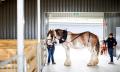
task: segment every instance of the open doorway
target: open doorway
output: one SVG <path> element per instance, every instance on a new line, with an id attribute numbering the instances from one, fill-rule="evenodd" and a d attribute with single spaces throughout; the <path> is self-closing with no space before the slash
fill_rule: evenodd
<path id="1" fill-rule="evenodd" d="M 89 31 L 97 35 L 98 36 L 100 41 L 103 40 L 103 25 L 104 13 L 94 12 L 49 12 L 48 14 L 47 12 L 48 18 L 49 29 L 64 29 L 68 31 L 70 31 L 76 33 L 81 33 L 87 31 Z M 89 60 L 90 56 L 89 50 L 88 52 L 87 48 L 83 48 L 79 47 L 82 49 L 70 49 L 70 53 L 72 64 L 73 71 L 77 72 L 76 69 L 76 67 L 81 67 L 79 66 L 80 64 L 82 68 L 82 66 L 86 66 L 86 64 Z M 55 53 L 55 59 L 57 68 L 61 68 L 64 67 L 65 53 L 65 51 L 63 47 L 59 44 L 57 46 L 56 44 Z M 60 71 L 55 71 L 58 72 Z M 52 66 L 51 64 L 50 66 Z M 48 68 L 47 70 L 49 70 Z M 45 72 L 47 72 L 46 70 Z"/>
<path id="2" fill-rule="evenodd" d="M 49 29 L 64 29 L 75 33 L 79 33 L 87 31 L 89 31 L 97 35 L 98 35 L 99 39 L 102 40 L 103 40 L 103 23 L 104 13 L 94 12 L 89 12 L 91 13 L 87 12 L 74 12 L 76 13 L 72 12 L 64 12 L 66 13 L 60 12 L 62 13 L 56 12 L 58 13 L 52 12 L 54 13 L 48 13 L 49 17 Z"/>

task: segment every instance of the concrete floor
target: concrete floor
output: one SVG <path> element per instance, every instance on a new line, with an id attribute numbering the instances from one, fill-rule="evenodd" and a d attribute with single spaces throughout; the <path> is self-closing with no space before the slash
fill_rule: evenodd
<path id="1" fill-rule="evenodd" d="M 88 49 L 82 49 L 84 48 L 80 49 L 71 49 L 71 58 L 72 66 L 68 67 L 64 66 L 65 54 L 64 48 L 61 46 L 56 46 L 55 55 L 55 57 L 56 65 L 51 65 L 53 64 L 47 65 L 45 66 L 43 70 L 43 72 L 120 72 L 120 60 L 116 60 L 116 58 L 114 58 L 114 60 L 115 64 L 108 64 L 109 60 L 109 56 L 107 55 L 99 55 L 99 63 L 98 65 L 93 67 L 89 67 L 86 65 L 88 62 L 90 57 L 90 53 L 89 53 Z"/>

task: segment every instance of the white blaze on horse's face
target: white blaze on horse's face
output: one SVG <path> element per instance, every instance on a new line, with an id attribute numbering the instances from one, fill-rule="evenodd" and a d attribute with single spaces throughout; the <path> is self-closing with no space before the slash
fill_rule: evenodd
<path id="1" fill-rule="evenodd" d="M 47 38 L 48 39 L 52 39 L 50 33 Z"/>

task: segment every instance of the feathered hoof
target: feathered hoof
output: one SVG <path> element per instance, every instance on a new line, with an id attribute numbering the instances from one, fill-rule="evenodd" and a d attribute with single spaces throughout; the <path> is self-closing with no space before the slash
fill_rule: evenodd
<path id="1" fill-rule="evenodd" d="M 86 65 L 88 66 L 96 66 L 98 64 L 93 64 L 89 63 L 89 64 Z"/>
<path id="2" fill-rule="evenodd" d="M 87 65 L 88 66 L 98 66 L 96 65 L 100 62 L 99 61 L 97 57 L 94 58 L 93 57 Z"/>
<path id="3" fill-rule="evenodd" d="M 71 64 L 64 64 L 64 66 L 71 66 Z"/>
<path id="4" fill-rule="evenodd" d="M 98 62 L 94 62 L 92 63 L 88 63 L 87 66 L 97 66 Z"/>
<path id="5" fill-rule="evenodd" d="M 71 66 L 71 61 L 65 61 L 64 66 Z"/>

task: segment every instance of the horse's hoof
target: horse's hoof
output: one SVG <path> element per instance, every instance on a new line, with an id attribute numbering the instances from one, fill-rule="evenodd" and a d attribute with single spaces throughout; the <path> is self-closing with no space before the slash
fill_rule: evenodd
<path id="1" fill-rule="evenodd" d="M 66 62 L 65 61 L 64 66 L 71 66 L 71 62 Z"/>
<path id="2" fill-rule="evenodd" d="M 87 66 L 92 66 L 92 64 L 87 64 Z"/>
<path id="3" fill-rule="evenodd" d="M 65 60 L 64 65 L 65 66 L 71 66 L 71 60 Z"/>
<path id="4" fill-rule="evenodd" d="M 96 66 L 99 62 L 98 58 L 93 58 L 95 59 L 91 60 L 90 61 L 87 65 L 88 66 Z"/>
<path id="5" fill-rule="evenodd" d="M 98 64 L 94 64 L 88 63 L 87 66 L 96 66 Z"/>
<path id="6" fill-rule="evenodd" d="M 68 66 L 67 67 L 71 66 L 71 64 L 64 64 L 64 66 Z"/>

